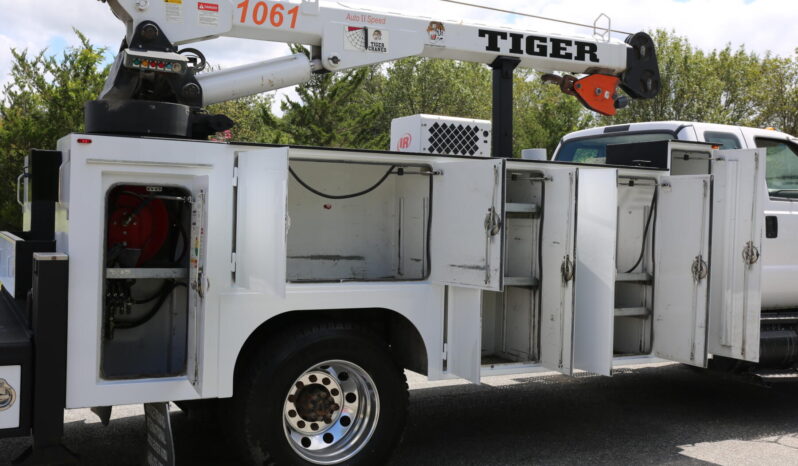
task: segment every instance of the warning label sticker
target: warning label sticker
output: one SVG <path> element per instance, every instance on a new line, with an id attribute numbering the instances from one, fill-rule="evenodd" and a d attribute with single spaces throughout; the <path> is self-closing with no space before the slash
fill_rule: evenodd
<path id="1" fill-rule="evenodd" d="M 211 26 L 213 27 L 218 26 L 219 20 L 219 13 L 220 9 L 219 4 L 199 2 L 198 7 L 199 12 L 198 17 L 198 23 L 202 26 Z"/>
<path id="2" fill-rule="evenodd" d="M 172 23 L 183 23 L 183 11 L 182 0 L 164 0 L 165 10 L 165 15 L 167 22 Z"/>

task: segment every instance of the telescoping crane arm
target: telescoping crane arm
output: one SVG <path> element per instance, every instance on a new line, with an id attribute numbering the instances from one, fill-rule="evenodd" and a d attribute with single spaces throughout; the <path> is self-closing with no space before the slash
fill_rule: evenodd
<path id="1" fill-rule="evenodd" d="M 126 38 L 101 97 L 104 101 L 150 101 L 176 103 L 194 108 L 306 82 L 316 72 L 345 70 L 410 57 L 430 57 L 490 64 L 507 57 L 519 66 L 546 72 L 556 71 L 592 75 L 580 81 L 573 79 L 561 83 L 564 91 L 576 95 L 590 108 L 605 114 L 613 114 L 618 106 L 616 88 L 619 84 L 631 98 L 652 98 L 659 91 L 659 73 L 654 45 L 648 35 L 640 32 L 623 41 L 546 34 L 433 18 L 426 18 L 314 0 L 287 1 L 242 0 L 104 0 L 127 26 Z M 193 66 L 178 47 L 218 37 L 231 37 L 308 45 L 313 47 L 312 56 L 296 55 L 219 71 L 198 73 L 203 66 Z M 191 53 L 202 56 L 196 49 L 187 49 Z"/>

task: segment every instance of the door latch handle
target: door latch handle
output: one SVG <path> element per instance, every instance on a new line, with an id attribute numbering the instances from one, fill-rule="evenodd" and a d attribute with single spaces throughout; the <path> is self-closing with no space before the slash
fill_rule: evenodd
<path id="1" fill-rule="evenodd" d="M 700 254 L 695 259 L 692 265 L 691 269 L 693 277 L 696 282 L 699 282 L 707 278 L 709 271 L 709 267 L 707 263 Z"/>
<path id="2" fill-rule="evenodd" d="M 752 265 L 756 264 L 759 260 L 761 255 L 759 250 L 752 241 L 748 241 L 742 253 L 744 262 L 748 265 Z"/>
<path id="3" fill-rule="evenodd" d="M 561 268 L 561 272 L 562 278 L 564 283 L 567 283 L 574 279 L 575 273 L 575 266 L 573 261 L 569 256 L 565 256 L 562 263 Z"/>

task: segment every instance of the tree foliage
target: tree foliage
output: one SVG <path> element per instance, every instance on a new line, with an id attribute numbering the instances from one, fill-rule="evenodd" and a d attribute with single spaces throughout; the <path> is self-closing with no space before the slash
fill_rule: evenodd
<path id="1" fill-rule="evenodd" d="M 102 87 L 108 70 L 103 64 L 104 49 L 93 46 L 84 35 L 76 31 L 81 45 L 65 50 L 60 58 L 49 54 L 44 50 L 32 55 L 25 51 L 12 50 L 13 58 L 10 83 L 3 88 L 4 99 L 0 104 L 0 174 L 0 227 L 14 229 L 19 227 L 20 209 L 16 202 L 15 181 L 17 174 L 21 174 L 24 158 L 32 148 L 55 149 L 57 140 L 70 132 L 80 132 L 83 128 L 83 108 L 86 101 L 96 98 Z"/>

